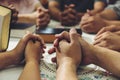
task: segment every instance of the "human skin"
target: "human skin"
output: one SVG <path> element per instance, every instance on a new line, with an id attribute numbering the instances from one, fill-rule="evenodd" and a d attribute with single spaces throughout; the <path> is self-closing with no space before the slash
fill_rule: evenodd
<path id="1" fill-rule="evenodd" d="M 44 8 L 39 2 L 34 5 L 34 10 L 30 13 L 19 13 L 19 11 L 16 11 L 17 13 L 14 13 L 14 11 L 17 9 L 15 8 L 14 4 L 18 4 L 23 0 L 19 1 L 21 0 L 14 0 L 6 1 L 8 0 L 4 1 L 1 0 L 2 3 L 3 1 L 4 5 L 6 5 L 4 4 L 11 5 L 13 6 L 9 6 L 14 10 L 13 12 L 14 14 L 13 14 L 12 18 L 12 22 L 15 23 L 22 23 L 33 24 L 37 24 L 37 26 L 42 27 L 47 27 L 47 26 L 50 21 L 50 17 L 47 9 Z"/>
<path id="2" fill-rule="evenodd" d="M 60 21 L 61 21 L 61 16 L 62 18 L 61 13 L 67 12 L 66 11 L 66 9 L 63 10 L 65 11 L 61 11 L 60 8 L 60 4 L 56 1 L 50 1 L 49 3 L 49 7 L 50 13 L 53 19 Z M 102 11 L 106 5 L 107 4 L 102 3 L 104 2 L 99 1 L 95 2 L 94 7 L 94 8 L 95 9 L 91 10 L 91 14 L 95 14 L 94 15 L 97 13 Z M 81 20 L 81 17 L 86 13 L 78 12 L 77 11 L 75 12 L 76 16 L 75 16 L 72 14 L 74 17 L 75 18 L 79 21 Z M 70 20 L 73 22 L 76 22 L 73 24 L 76 25 L 77 24 L 79 23 L 74 21 L 77 21 L 72 18 L 69 18 L 68 15 L 66 15 L 66 19 L 65 21 L 67 26 L 68 25 L 70 24 L 69 21 L 67 22 L 66 20 Z M 75 11 L 73 6 L 72 11 Z M 76 6 L 73 4 L 71 4 L 67 6 L 73 5 Z M 66 13 L 66 14 L 70 14 L 70 12 Z M 64 15 L 63 18 L 65 17 Z M 70 23 L 72 24 L 74 23 Z M 73 19 L 74 20 L 72 20 L 72 19 Z M 75 23 L 76 23 L 76 24 L 75 24 Z"/>
<path id="3" fill-rule="evenodd" d="M 45 9 L 39 7 L 35 12 L 28 14 L 20 14 L 18 15 L 18 19 L 17 23 L 30 23 L 38 25 L 36 26 L 40 28 L 41 27 L 47 27 L 47 26 L 50 21 L 50 17 L 48 13 L 48 11 L 49 10 Z"/>
<path id="4" fill-rule="evenodd" d="M 119 51 L 120 51 L 120 45 L 119 47 L 120 41 L 119 42 L 120 38 L 120 34 L 119 36 L 118 34 L 107 31 L 108 32 L 105 32 L 100 35 L 96 37 L 95 36 L 95 40 L 93 44 L 99 46 L 103 47 L 114 50 Z"/>
<path id="5" fill-rule="evenodd" d="M 119 16 L 116 14 L 116 12 L 110 9 L 106 9 L 102 11 L 102 12 L 95 15 L 90 15 L 92 14 L 87 13 L 87 15 L 84 15 L 81 20 L 80 24 L 80 28 L 85 32 L 90 33 L 96 33 L 101 29 L 104 27 L 112 25 L 116 25 L 119 26 L 120 25 L 120 21 L 118 21 Z"/>
<path id="6" fill-rule="evenodd" d="M 40 66 L 40 61 L 42 57 L 43 52 L 44 50 L 43 51 L 44 48 L 41 43 L 41 41 L 36 40 L 34 41 L 30 40 L 27 45 L 25 51 L 25 61 L 26 63 L 22 73 L 21 74 L 19 78 L 19 80 L 41 80 L 40 73 L 39 64 Z"/>
<path id="7" fill-rule="evenodd" d="M 35 39 L 40 40 L 41 40 L 41 37 L 37 36 L 39 35 L 34 35 L 30 33 L 29 33 L 25 35 L 19 42 L 15 48 L 9 51 L 4 52 L 0 52 L 0 62 L 1 60 L 0 65 L 0 69 L 3 69 L 11 65 L 16 65 L 20 64 L 23 59 L 24 61 L 24 52 L 27 44 L 29 40 L 37 40 Z M 42 40 L 41 42 L 44 47 L 45 45 L 43 41 Z"/>
<path id="8" fill-rule="evenodd" d="M 95 36 L 96 37 L 104 33 L 105 32 L 109 32 L 107 31 L 112 32 L 116 34 L 120 35 L 120 26 L 115 25 L 111 25 L 109 26 L 104 27 L 101 29 L 100 30 Z"/>
<path id="9" fill-rule="evenodd" d="M 94 64 L 99 66 L 107 70 L 115 75 L 115 76 L 120 77 L 120 67 L 119 63 L 120 57 L 120 53 L 116 51 L 101 47 L 92 45 L 92 44 L 87 43 L 87 42 L 80 37 L 79 38 L 79 42 L 81 46 L 82 54 L 82 64 L 86 65 L 90 64 Z M 58 38 L 61 39 L 65 38 L 64 39 L 68 40 L 70 39 L 69 34 L 68 32 L 64 32 L 55 36 Z M 57 40 L 54 44 L 54 45 L 58 45 L 58 41 Z M 50 53 L 52 53 L 53 49 L 51 49 Z"/>
<path id="10" fill-rule="evenodd" d="M 81 53 L 80 44 L 79 45 L 79 40 L 78 36 L 80 35 L 76 34 L 76 31 L 72 30 L 69 32 L 71 32 L 70 35 L 70 42 L 68 41 L 63 39 L 59 41 L 59 45 L 55 45 L 56 55 L 57 62 L 56 62 L 58 67 L 57 70 L 56 79 L 59 80 L 78 80 L 76 72 L 77 68 L 81 61 L 81 54 L 78 53 Z M 57 42 L 57 39 L 56 40 Z M 78 50 L 75 50 L 76 49 Z M 66 77 L 67 76 L 69 77 Z"/>

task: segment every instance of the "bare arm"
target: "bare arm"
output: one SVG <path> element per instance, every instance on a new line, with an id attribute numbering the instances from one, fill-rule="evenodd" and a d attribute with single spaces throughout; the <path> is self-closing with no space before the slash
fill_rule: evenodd
<path id="1" fill-rule="evenodd" d="M 28 62 L 27 62 L 23 71 L 19 79 L 20 80 L 41 80 L 40 75 L 39 63 L 36 61 L 30 61 Z M 31 77 L 30 78 L 30 76 L 31 76 Z"/>
<path id="2" fill-rule="evenodd" d="M 120 21 L 116 20 L 106 20 L 106 22 L 108 25 L 108 26 L 112 25 L 116 25 L 119 26 L 120 25 Z"/>
<path id="3" fill-rule="evenodd" d="M 118 17 L 115 11 L 111 9 L 107 9 L 103 10 L 100 14 L 101 17 L 109 20 L 117 20 L 118 18 Z"/>
<path id="4" fill-rule="evenodd" d="M 60 21 L 60 15 L 61 11 L 60 10 L 60 6 L 58 2 L 54 1 L 50 1 L 49 4 L 49 10 L 51 15 L 53 19 Z"/>
<path id="5" fill-rule="evenodd" d="M 34 40 L 36 41 L 34 43 L 31 39 L 31 41 L 29 41 L 25 50 L 25 58 L 26 64 L 24 69 L 19 78 L 19 80 L 41 80 L 40 75 L 40 68 L 39 70 L 40 59 L 42 58 L 43 48 L 43 44 L 42 46 L 41 41 Z M 41 38 L 40 35 L 39 37 Z"/>
<path id="6" fill-rule="evenodd" d="M 59 67 L 57 70 L 57 74 L 56 78 L 57 76 L 56 80 L 78 80 L 77 77 L 76 69 L 77 69 L 75 65 L 73 65 L 72 61 L 71 63 L 68 57 L 67 61 L 63 61 L 65 62 L 61 65 Z M 66 75 L 67 75 L 67 76 L 66 77 Z"/>
<path id="7" fill-rule="evenodd" d="M 18 14 L 18 19 L 17 23 L 30 23 L 35 24 L 36 22 L 37 15 L 36 17 L 35 13 L 30 13 L 28 14 Z"/>
<path id="8" fill-rule="evenodd" d="M 1 52 L 0 55 L 0 69 L 2 69 L 10 65 L 14 65 L 15 63 L 15 59 L 14 61 L 15 57 L 13 56 L 13 52 L 14 53 L 16 52 L 13 50 L 6 52 Z"/>
<path id="9" fill-rule="evenodd" d="M 120 61 L 119 63 L 120 59 L 120 53 L 116 51 L 111 50 L 104 48 L 100 47 L 96 47 L 95 53 L 94 51 L 93 53 L 96 58 L 96 60 L 94 60 L 94 63 L 99 66 L 100 66 L 105 69 L 106 69 L 114 74 L 119 77 L 120 77 L 119 73 L 120 75 Z"/>
<path id="10" fill-rule="evenodd" d="M 37 10 L 39 7 L 42 8 L 44 7 L 39 3 L 38 3 L 34 6 L 35 8 L 35 9 L 32 13 L 24 14 L 18 14 L 18 21 L 16 22 L 21 23 L 30 23 L 35 24 L 36 22 L 37 16 L 38 12 L 37 14 Z"/>

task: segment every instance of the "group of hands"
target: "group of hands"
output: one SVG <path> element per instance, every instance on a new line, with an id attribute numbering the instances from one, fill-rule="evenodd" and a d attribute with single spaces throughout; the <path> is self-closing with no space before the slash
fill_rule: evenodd
<path id="1" fill-rule="evenodd" d="M 65 31 L 59 34 L 56 34 L 56 39 L 54 40 L 53 47 L 51 47 L 48 51 L 49 54 L 51 54 L 55 52 L 56 52 L 56 57 L 53 57 L 51 60 L 56 63 L 58 67 L 62 65 L 67 62 L 68 63 L 69 63 L 75 66 L 75 68 L 76 70 L 79 64 L 80 64 L 83 57 L 81 56 L 85 56 L 84 57 L 83 63 L 86 64 L 90 63 L 89 57 L 89 53 L 87 52 L 86 51 L 87 48 L 84 48 L 85 46 L 87 47 L 89 44 L 84 41 L 81 37 L 81 35 L 77 33 L 77 31 L 73 28 L 68 32 Z M 19 42 L 17 46 L 13 49 L 14 53 L 15 54 L 12 54 L 14 58 L 12 59 L 15 59 L 15 64 L 18 64 L 25 59 L 25 62 L 28 63 L 32 61 L 32 62 L 36 62 L 40 64 L 40 61 L 43 57 L 43 55 L 45 51 L 44 49 L 46 48 L 44 41 L 40 36 L 40 35 L 35 34 L 27 33 Z M 84 52 L 84 54 L 81 53 Z"/>
<path id="2" fill-rule="evenodd" d="M 80 22 L 80 17 L 79 19 L 78 14 L 76 10 L 74 9 L 75 5 L 72 4 L 68 6 L 66 4 L 65 6 L 65 10 L 64 11 L 60 13 L 60 19 L 61 25 L 66 26 L 72 26 L 78 24 L 79 20 Z M 39 7 L 36 11 L 32 13 L 33 16 L 32 17 L 35 21 L 36 25 L 39 27 L 47 27 L 48 23 L 49 25 L 50 19 L 50 15 L 49 10 L 42 7 Z M 9 8 L 11 8 L 13 13 L 12 19 L 12 23 L 16 23 L 18 19 L 19 10 L 18 12 L 13 5 L 10 5 Z"/>
<path id="3" fill-rule="evenodd" d="M 54 40 L 53 47 L 51 47 L 48 51 L 49 54 L 56 52 L 56 56 L 51 59 L 53 63 L 54 62 L 58 64 L 57 65 L 58 67 L 66 63 L 66 62 L 71 64 L 75 66 L 76 70 L 79 64 L 86 65 L 92 63 L 92 58 L 95 57 L 91 54 L 94 50 L 94 47 L 92 46 L 99 46 L 104 45 L 106 46 L 101 46 L 107 48 L 119 51 L 120 50 L 120 46 L 118 44 L 120 43 L 118 38 L 119 34 L 117 33 L 115 29 L 113 30 L 115 31 L 114 33 L 110 32 L 104 32 L 111 29 L 114 27 L 115 26 L 111 26 L 111 28 L 110 27 L 100 31 L 95 38 L 97 40 L 93 43 L 95 44 L 90 44 L 85 41 L 86 40 L 82 39 L 81 35 L 77 33 L 77 32 L 73 27 L 69 32 L 65 31 L 61 32 L 63 33 L 57 34 L 55 35 L 56 39 Z M 44 57 L 43 55 L 45 51 L 46 46 L 43 39 L 42 39 L 40 35 L 28 33 L 20 40 L 18 44 L 13 50 L 14 54 L 12 54 L 14 58 L 11 59 L 15 59 L 15 64 L 18 64 L 25 59 L 26 63 L 33 61 L 39 63 L 40 65 L 40 60 Z M 107 37 L 102 36 L 104 34 L 106 34 Z M 111 39 L 118 40 L 116 41 L 112 41 Z M 99 35 L 101 33 L 103 34 L 101 35 Z M 102 42 L 106 42 L 105 44 Z M 114 38 L 109 38 L 112 37 Z"/>
<path id="4" fill-rule="evenodd" d="M 106 21 L 102 18 L 101 18 L 99 14 L 93 15 L 88 9 L 87 12 L 81 19 L 79 18 L 77 13 L 74 9 L 74 5 L 68 5 L 70 6 L 65 6 L 65 10 L 61 13 L 59 14 L 61 15 L 60 20 L 62 25 L 70 25 L 68 26 L 74 25 L 80 22 L 80 27 L 82 30 L 83 31 L 90 33 L 97 33 L 96 37 L 95 35 L 95 40 L 93 44 L 94 45 L 95 45 L 111 49 L 119 51 L 120 50 L 120 46 L 117 44 L 120 44 L 119 40 L 120 40 L 119 34 L 120 36 L 120 27 L 115 25 L 107 26 Z M 80 56 L 78 59 L 79 61 L 74 61 L 74 63 L 78 65 L 78 62 L 80 63 L 81 61 L 81 48 L 80 44 L 77 40 L 77 37 L 76 37 L 75 41 L 71 35 L 72 31 L 68 32 L 64 32 L 57 36 L 56 35 L 57 39 L 54 42 L 54 48 L 53 48 L 48 52 L 51 53 L 55 51 L 58 53 L 57 56 L 57 63 L 59 64 L 61 60 L 62 57 L 60 56 L 65 56 L 75 58 L 75 56 L 78 57 L 79 54 Z M 22 42 L 18 44 L 22 45 L 21 44 L 25 46 L 26 45 L 27 45 L 26 48 L 24 47 L 17 51 L 20 52 L 25 50 L 25 55 L 29 57 L 25 57 L 28 62 L 30 57 L 35 56 L 32 58 L 39 60 L 42 56 L 42 54 L 39 54 L 40 53 L 44 53 L 44 50 L 45 46 L 44 42 L 40 36 L 30 34 L 24 38 L 23 38 Z M 50 18 L 49 11 L 45 9 L 41 8 L 40 8 L 35 12 L 32 14 L 35 15 L 37 25 L 42 27 L 46 27 L 50 21 Z M 17 15 L 18 15 L 18 11 L 12 6 L 11 7 L 13 10 L 13 21 L 11 22 L 16 22 L 18 18 Z M 73 32 L 75 36 L 78 36 L 78 35 L 74 30 Z M 29 39 L 35 39 L 35 42 L 31 40 L 29 42 Z M 74 52 L 78 53 L 77 56 L 75 54 L 73 55 Z M 32 54 L 34 53 L 38 53 L 38 54 Z M 40 57 L 38 56 L 35 55 L 40 55 Z M 75 49 L 74 51 L 74 47 L 76 47 Z M 18 47 L 14 48 L 17 49 L 17 48 Z M 28 54 L 32 53 L 31 54 L 31 55 Z M 32 37 L 29 36 L 31 35 Z M 24 44 L 21 43 L 23 42 Z M 77 44 L 77 48 L 76 46 Z M 67 35 L 64 35 L 65 34 Z M 76 44 L 73 44 L 74 43 Z M 80 51 L 77 51 L 78 50 Z M 34 58 L 35 57 L 37 58 Z"/>

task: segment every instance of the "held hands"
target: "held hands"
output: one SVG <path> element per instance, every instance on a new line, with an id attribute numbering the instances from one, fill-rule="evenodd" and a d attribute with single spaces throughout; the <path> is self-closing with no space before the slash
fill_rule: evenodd
<path id="1" fill-rule="evenodd" d="M 34 12 L 35 17 L 36 15 L 36 22 L 37 28 L 46 27 L 47 27 L 48 23 L 49 25 L 50 19 L 49 13 L 47 9 L 40 8 L 39 7 L 36 12 Z"/>
<path id="2" fill-rule="evenodd" d="M 59 66 L 67 62 L 69 63 L 69 62 L 76 66 L 77 67 L 81 62 L 81 48 L 79 42 L 79 36 L 81 35 L 77 34 L 76 30 L 72 29 L 71 29 L 69 33 L 70 37 L 68 38 L 70 39 L 69 42 L 67 38 L 69 37 L 65 36 L 64 36 L 57 38 L 55 42 L 54 41 L 55 48 L 48 51 L 50 52 L 48 53 L 52 53 L 54 50 L 55 49 L 56 53 L 57 63 Z"/>
<path id="3" fill-rule="evenodd" d="M 115 25 L 111 25 L 103 28 L 96 34 L 94 44 L 95 45 L 107 48 L 115 50 L 120 51 L 120 46 L 117 44 L 119 44 L 120 32 L 120 27 Z"/>
<path id="4" fill-rule="evenodd" d="M 91 12 L 89 12 L 83 16 L 80 23 L 80 26 L 83 31 L 89 33 L 97 33 L 99 30 L 107 25 L 106 20 L 101 18 L 100 15 L 97 14 L 93 16 L 89 13 Z"/>
<path id="5" fill-rule="evenodd" d="M 75 5 L 73 4 L 72 4 L 68 6 L 66 4 L 65 9 L 61 14 L 61 16 L 60 20 L 62 25 L 67 26 L 72 26 L 77 24 L 78 22 L 77 12 L 73 9 Z"/>
<path id="6" fill-rule="evenodd" d="M 39 63 L 41 58 L 44 57 L 42 55 L 44 52 L 44 48 L 46 48 L 44 44 L 44 42 L 42 38 L 38 35 L 34 35 L 38 38 L 30 40 L 29 41 L 26 47 L 25 52 L 25 58 L 26 62 L 34 61 Z"/>
<path id="7" fill-rule="evenodd" d="M 42 46 L 45 47 L 44 41 L 37 35 L 34 35 L 30 33 L 27 33 L 19 42 L 17 46 L 13 49 L 13 53 L 12 56 L 15 62 L 15 64 L 19 64 L 24 58 L 24 55 L 25 49 L 27 45 L 30 40 L 35 40 L 40 41 Z"/>

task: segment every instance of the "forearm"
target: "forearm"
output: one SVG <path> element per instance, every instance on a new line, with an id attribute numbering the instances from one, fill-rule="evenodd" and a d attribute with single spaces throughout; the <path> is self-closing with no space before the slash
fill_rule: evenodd
<path id="1" fill-rule="evenodd" d="M 60 21 L 60 15 L 61 11 L 59 9 L 55 8 L 50 8 L 52 9 L 48 9 L 50 10 L 50 14 L 52 18 L 58 21 Z"/>
<path id="2" fill-rule="evenodd" d="M 36 22 L 35 18 L 32 13 L 30 14 L 20 14 L 18 15 L 18 19 L 17 23 L 30 23 L 35 24 Z"/>
<path id="3" fill-rule="evenodd" d="M 114 10 L 108 9 L 103 10 L 101 13 L 99 13 L 102 18 L 110 20 L 118 20 L 119 17 L 117 15 Z"/>
<path id="4" fill-rule="evenodd" d="M 95 61 L 93 63 L 109 71 L 119 77 L 120 77 L 119 73 L 120 75 L 120 61 L 119 63 L 120 59 L 120 53 L 115 51 L 100 47 L 96 47 L 96 49 L 94 49 L 93 55 L 94 55 L 96 59 L 92 61 Z"/>
<path id="5" fill-rule="evenodd" d="M 65 61 L 63 64 L 58 67 L 56 76 L 56 80 L 79 80 L 77 79 L 76 66 L 71 63 Z"/>
<path id="6" fill-rule="evenodd" d="M 13 57 L 12 56 L 13 52 L 14 54 L 14 50 L 11 51 L 3 52 L 0 53 L 0 69 L 2 69 L 10 65 L 14 65 L 15 63 L 15 61 Z"/>
<path id="7" fill-rule="evenodd" d="M 108 26 L 113 25 L 115 25 L 120 26 L 120 21 L 114 20 L 110 21 L 112 20 L 107 20 L 107 22 Z"/>
<path id="8" fill-rule="evenodd" d="M 19 80 L 41 80 L 40 75 L 39 63 L 36 61 L 29 61 L 31 62 L 27 62 L 24 69 L 19 78 Z"/>

